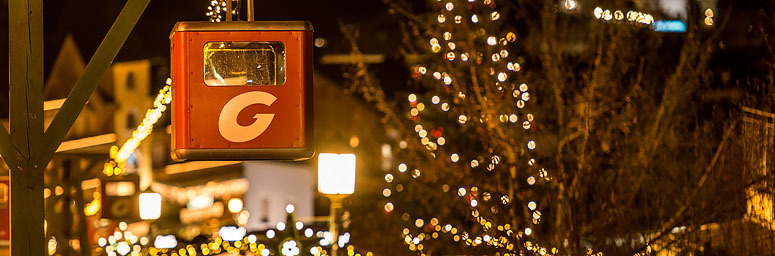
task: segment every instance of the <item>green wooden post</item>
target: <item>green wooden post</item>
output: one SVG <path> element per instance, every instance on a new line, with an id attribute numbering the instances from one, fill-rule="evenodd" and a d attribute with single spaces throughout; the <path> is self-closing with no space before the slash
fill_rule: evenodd
<path id="1" fill-rule="evenodd" d="M 42 0 L 9 1 L 9 33 L 12 37 L 9 43 L 9 60 L 10 116 L 11 143 L 18 153 L 22 156 L 13 167 L 9 166 L 11 189 L 10 197 L 11 225 L 11 255 L 45 255 L 43 227 L 44 219 L 42 169 L 32 151 L 37 153 L 43 133 L 43 103 L 42 98 L 43 78 L 43 57 Z"/>
<path id="2" fill-rule="evenodd" d="M 43 171 L 96 87 L 99 80 L 112 62 L 150 0 L 129 0 L 124 7 L 88 64 L 83 74 L 58 112 L 45 134 L 43 130 L 43 13 L 42 0 L 9 0 L 9 53 L 10 123 L 11 133 L 0 125 L 0 154 L 10 169 L 11 195 L 11 256 L 46 256 L 46 249 L 44 229 Z"/>

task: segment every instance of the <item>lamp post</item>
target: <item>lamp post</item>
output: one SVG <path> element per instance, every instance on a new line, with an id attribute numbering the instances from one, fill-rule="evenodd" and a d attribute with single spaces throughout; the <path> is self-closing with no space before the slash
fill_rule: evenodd
<path id="1" fill-rule="evenodd" d="M 332 240 L 331 255 L 336 256 L 338 249 L 338 226 L 341 215 L 339 212 L 342 207 L 342 202 L 344 198 L 350 195 L 354 192 L 355 180 L 355 172 L 356 158 L 354 154 L 343 154 L 321 153 L 318 157 L 318 191 L 329 198 L 331 202 L 330 207 L 330 232 L 332 236 Z"/>

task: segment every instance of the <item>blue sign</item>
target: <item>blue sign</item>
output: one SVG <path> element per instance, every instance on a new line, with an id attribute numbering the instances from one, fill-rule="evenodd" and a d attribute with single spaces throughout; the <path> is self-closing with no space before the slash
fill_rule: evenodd
<path id="1" fill-rule="evenodd" d="M 686 24 L 684 21 L 680 20 L 656 20 L 652 25 L 653 30 L 657 32 L 685 32 L 687 28 Z"/>

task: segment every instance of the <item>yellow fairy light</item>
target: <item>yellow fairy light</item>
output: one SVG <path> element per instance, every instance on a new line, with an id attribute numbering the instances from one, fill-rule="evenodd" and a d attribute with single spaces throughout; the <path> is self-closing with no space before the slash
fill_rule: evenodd
<path id="1" fill-rule="evenodd" d="M 393 193 L 392 192 L 389 188 L 385 188 L 382 193 L 384 197 L 391 197 L 389 196 Z"/>
<path id="2" fill-rule="evenodd" d="M 494 21 L 498 20 L 500 18 L 500 14 L 496 11 L 493 11 L 491 14 L 491 20 Z"/>
<path id="3" fill-rule="evenodd" d="M 115 164 L 106 164 L 103 171 L 107 176 L 118 175 L 122 172 L 121 168 L 124 166 L 126 161 L 136 149 L 143 140 L 152 132 L 153 126 L 160 118 L 167 107 L 171 100 L 171 85 L 172 81 L 168 78 L 164 87 L 159 92 L 153 102 L 153 108 L 148 110 L 147 111 L 145 116 L 141 123 L 132 134 L 130 138 L 118 149 L 111 148 L 111 159 L 117 163 Z"/>
<path id="4" fill-rule="evenodd" d="M 452 79 L 449 75 L 445 75 L 443 81 L 445 85 L 450 85 L 452 83 Z"/>
<path id="5" fill-rule="evenodd" d="M 398 168 L 399 172 L 406 172 L 407 168 L 407 165 L 403 163 L 399 164 Z"/>
<path id="6" fill-rule="evenodd" d="M 575 0 L 565 0 L 564 5 L 565 8 L 569 10 L 572 10 L 576 8 L 577 6 L 577 4 Z"/>
<path id="7" fill-rule="evenodd" d="M 424 225 L 424 221 L 421 219 L 416 219 L 415 224 L 415 226 L 419 228 L 423 226 Z"/>
<path id="8" fill-rule="evenodd" d="M 440 23 L 444 23 L 446 20 L 446 16 L 445 18 L 444 14 L 439 14 L 437 18 L 437 21 Z"/>
<path id="9" fill-rule="evenodd" d="M 447 2 L 445 6 L 446 10 L 448 11 L 452 11 L 454 8 L 454 4 L 451 2 Z"/>
<path id="10" fill-rule="evenodd" d="M 498 53 L 494 53 L 491 58 L 493 62 L 497 62 L 499 61 L 501 57 Z"/>
<path id="11" fill-rule="evenodd" d="M 487 44 L 493 46 L 497 44 L 497 40 L 496 37 L 492 36 L 491 36 L 487 38 Z"/>
<path id="12" fill-rule="evenodd" d="M 448 41 L 451 40 L 452 35 L 451 33 L 447 31 L 448 32 L 444 32 L 443 34 L 443 38 Z"/>
<path id="13" fill-rule="evenodd" d="M 441 46 L 438 44 L 434 44 L 433 46 L 432 44 L 431 50 L 435 53 L 440 51 L 441 50 Z"/>
<path id="14" fill-rule="evenodd" d="M 500 82 L 504 82 L 507 78 L 507 76 L 504 72 L 500 72 L 497 77 Z"/>
<path id="15" fill-rule="evenodd" d="M 461 115 L 458 117 L 458 121 L 461 125 L 462 124 L 466 123 L 468 119 L 466 115 Z"/>
<path id="16" fill-rule="evenodd" d="M 617 20 L 622 20 L 624 18 L 624 14 L 620 10 L 616 10 L 614 13 L 614 18 Z"/>
<path id="17" fill-rule="evenodd" d="M 471 17 L 471 21 L 474 23 L 478 23 L 479 21 L 479 19 L 477 15 L 475 14 L 474 13 Z"/>
<path id="18" fill-rule="evenodd" d="M 602 16 L 604 20 L 609 21 L 613 18 L 613 16 L 610 10 L 607 10 L 603 11 L 603 12 Z"/>
<path id="19" fill-rule="evenodd" d="M 516 39 L 516 34 L 512 32 L 508 32 L 506 36 L 506 40 L 509 42 L 514 42 Z"/>
<path id="20" fill-rule="evenodd" d="M 439 103 L 440 101 L 440 97 L 438 96 L 433 96 L 431 100 L 431 102 L 435 105 Z"/>
<path id="21" fill-rule="evenodd" d="M 455 59 L 455 53 L 453 52 L 448 52 L 446 55 L 447 60 L 452 61 Z"/>
<path id="22" fill-rule="evenodd" d="M 597 8 L 594 8 L 593 13 L 595 17 L 595 18 L 600 19 L 601 19 L 603 13 L 603 9 L 599 7 L 595 7 Z"/>

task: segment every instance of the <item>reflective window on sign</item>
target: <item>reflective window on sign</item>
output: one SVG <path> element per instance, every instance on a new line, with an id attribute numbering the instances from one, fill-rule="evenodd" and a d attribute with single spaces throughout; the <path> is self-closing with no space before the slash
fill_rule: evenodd
<path id="1" fill-rule="evenodd" d="M 204 80 L 206 85 L 211 86 L 277 85 L 282 85 L 285 81 L 285 50 L 282 42 L 209 42 L 204 45 Z"/>

